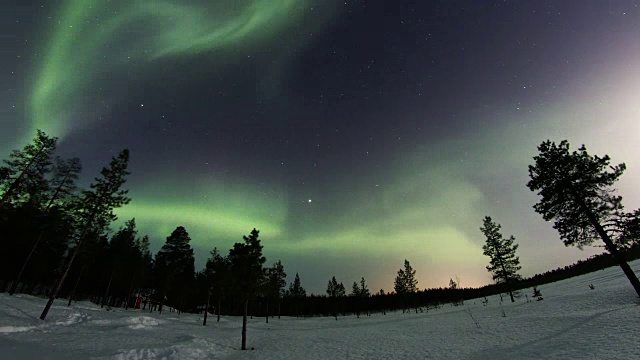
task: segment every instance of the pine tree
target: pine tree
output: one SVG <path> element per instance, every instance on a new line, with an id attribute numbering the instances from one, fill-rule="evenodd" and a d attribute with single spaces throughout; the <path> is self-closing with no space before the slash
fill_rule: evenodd
<path id="1" fill-rule="evenodd" d="M 71 256 L 64 269 L 63 274 L 50 295 L 49 299 L 39 319 L 45 320 L 49 310 L 54 300 L 57 296 L 68 275 L 70 269 L 81 247 L 83 240 L 91 233 L 101 235 L 105 230 L 110 222 L 116 220 L 117 216 L 112 211 L 126 204 L 131 200 L 126 195 L 128 191 L 121 188 L 126 181 L 126 177 L 129 173 L 127 169 L 129 158 L 129 151 L 125 149 L 116 157 L 112 158 L 109 167 L 102 169 L 101 173 L 102 177 L 96 178 L 94 183 L 91 184 L 89 190 L 83 192 L 83 205 L 80 210 L 79 215 L 82 225 L 77 237 L 76 245 Z"/>
<path id="2" fill-rule="evenodd" d="M 254 228 L 251 232 L 249 236 L 243 236 L 244 243 L 235 243 L 233 248 L 229 252 L 232 273 L 234 278 L 244 305 L 242 333 L 242 342 L 241 349 L 246 351 L 246 334 L 247 324 L 248 304 L 249 300 L 257 291 L 263 272 L 262 266 L 266 260 L 262 255 L 262 251 L 263 247 L 260 243 L 259 236 L 259 231 Z"/>
<path id="3" fill-rule="evenodd" d="M 47 204 L 43 211 L 47 220 L 53 220 L 56 216 L 67 217 L 66 213 L 70 210 L 76 195 L 75 192 L 77 188 L 75 183 L 79 177 L 82 168 L 79 157 L 66 160 L 57 157 L 54 165 L 53 177 L 50 181 L 49 192 Z M 42 228 L 39 232 L 38 236 L 33 244 L 29 253 L 25 259 L 19 272 L 9 292 L 9 296 L 14 294 L 31 259 L 44 236 L 46 228 Z M 56 206 L 53 210 L 56 214 L 52 214 L 52 207 Z M 62 222 L 57 222 L 59 227 Z M 55 224 L 56 220 L 51 223 Z"/>
<path id="4" fill-rule="evenodd" d="M 365 279 L 362 276 L 360 283 L 354 282 L 352 286 L 352 291 L 350 295 L 355 298 L 356 306 L 356 314 L 359 319 L 360 309 L 365 301 L 369 298 L 370 294 L 369 289 L 367 288 Z M 368 316 L 368 310 L 367 313 Z"/>
<path id="5" fill-rule="evenodd" d="M 294 279 L 290 284 L 289 288 L 286 295 L 291 298 L 293 302 L 294 313 L 297 317 L 300 311 L 300 307 L 303 301 L 306 297 L 306 290 L 302 287 L 300 278 L 297 272 Z"/>
<path id="6" fill-rule="evenodd" d="M 135 218 L 125 222 L 125 226 L 120 228 L 112 237 L 108 245 L 106 256 L 107 266 L 110 274 L 104 295 L 102 299 L 101 306 L 105 305 L 111 292 L 120 296 L 117 297 L 123 297 L 130 292 L 130 286 L 135 278 L 138 259 L 139 255 L 136 246 L 136 238 L 137 232 Z M 130 298 L 126 297 L 127 304 Z"/>
<path id="7" fill-rule="evenodd" d="M 329 281 L 328 286 L 326 292 L 330 298 L 336 298 L 345 296 L 345 289 L 343 284 L 342 283 L 338 283 L 335 277 L 335 276 Z"/>
<path id="8" fill-rule="evenodd" d="M 505 284 L 510 295 L 511 301 L 515 302 L 513 294 L 512 284 L 520 278 L 517 273 L 521 268 L 519 258 L 515 254 L 519 244 L 514 244 L 515 238 L 511 236 L 505 240 L 500 232 L 501 225 L 494 223 L 489 215 L 484 217 L 483 225 L 480 229 L 486 238 L 486 243 L 483 247 L 483 254 L 490 257 L 490 265 L 486 266 L 487 270 L 493 274 L 493 278 L 496 282 Z"/>
<path id="9" fill-rule="evenodd" d="M 298 273 L 296 273 L 294 280 L 290 285 L 288 293 L 290 297 L 297 298 L 302 298 L 306 297 L 306 290 L 302 287 L 300 278 Z"/>
<path id="10" fill-rule="evenodd" d="M 357 282 L 354 281 L 352 287 L 352 291 L 350 295 L 350 296 L 355 297 L 359 297 L 360 295 L 360 288 Z"/>
<path id="11" fill-rule="evenodd" d="M 46 179 L 47 174 L 51 171 L 52 157 L 57 145 L 58 138 L 49 136 L 41 130 L 37 130 L 37 134 L 31 144 L 27 145 L 21 150 L 14 150 L 10 156 L 10 160 L 5 160 L 6 166 L 0 167 L 0 193 L 4 194 L 0 200 L 0 209 L 8 202 L 12 203 L 27 202 L 34 204 L 42 204 L 45 200 L 48 187 L 48 183 Z"/>
<path id="12" fill-rule="evenodd" d="M 378 293 L 376 295 L 380 297 L 384 297 L 386 295 L 384 289 L 380 289 Z M 381 299 L 382 301 L 383 306 L 382 311 L 383 311 L 383 315 L 386 315 L 386 310 L 385 303 L 384 299 Z"/>
<path id="13" fill-rule="evenodd" d="M 138 259 L 135 272 L 136 272 L 139 286 L 144 288 L 148 288 L 152 286 L 153 257 L 150 250 L 150 240 L 148 235 L 145 235 L 141 238 L 136 239 L 136 248 Z"/>
<path id="14" fill-rule="evenodd" d="M 527 185 L 531 191 L 537 191 L 541 199 L 534 207 L 535 211 L 541 214 L 546 221 L 554 220 L 554 226 L 565 245 L 582 247 L 591 244 L 599 237 L 616 260 L 631 283 L 637 293 L 640 297 L 640 282 L 612 240 L 603 224 L 613 223 L 622 209 L 622 198 L 616 195 L 612 187 L 627 167 L 622 163 L 611 167 L 609 155 L 602 157 L 589 154 L 583 144 L 577 151 L 569 152 L 569 141 L 563 140 L 558 145 L 548 140 L 538 146 L 539 154 L 534 157 L 535 165 L 529 165 L 530 180 Z"/>
<path id="15" fill-rule="evenodd" d="M 404 269 L 399 269 L 396 277 L 394 281 L 394 289 L 397 294 L 402 298 L 405 304 L 403 311 L 406 311 L 410 297 L 414 295 L 417 291 L 417 285 L 418 281 L 415 277 L 416 271 L 411 266 L 409 261 L 405 259 L 404 262 Z"/>
<path id="16" fill-rule="evenodd" d="M 228 292 L 231 286 L 231 268 L 230 259 L 221 255 L 217 248 L 214 248 L 210 253 L 210 257 L 207 261 L 205 266 L 204 275 L 207 282 L 208 280 L 208 286 L 217 294 L 217 321 L 220 321 L 222 299 L 226 292 Z"/>
<path id="17" fill-rule="evenodd" d="M 326 292 L 329 297 L 334 304 L 334 316 L 337 321 L 337 316 L 338 312 L 337 309 L 337 305 L 338 299 L 344 297 L 346 294 L 344 285 L 342 283 L 338 283 L 334 275 L 328 283 Z"/>
<path id="18" fill-rule="evenodd" d="M 284 294 L 284 289 L 286 285 L 286 273 L 282 264 L 280 260 L 273 264 L 272 268 L 267 268 L 265 274 L 266 278 L 265 286 L 266 285 L 267 311 L 266 321 L 268 324 L 269 308 L 269 301 L 274 301 L 278 306 L 278 318 L 280 318 L 280 300 Z"/>
<path id="19" fill-rule="evenodd" d="M 413 293 L 417 292 L 417 286 L 418 282 L 416 278 L 415 279 L 416 271 L 411 266 L 409 261 L 405 259 L 404 262 L 404 269 L 399 269 L 394 286 L 396 293 L 401 294 L 406 294 Z"/>
<path id="20" fill-rule="evenodd" d="M 160 287 L 160 302 L 159 311 L 162 313 L 165 297 L 171 300 L 176 305 L 172 307 L 181 309 L 183 299 L 186 295 L 186 293 L 194 279 L 195 274 L 194 261 L 194 253 L 189 243 L 191 240 L 187 231 L 183 226 L 178 226 L 166 240 L 166 242 L 158 252 L 155 261 L 155 271 L 157 283 Z"/>

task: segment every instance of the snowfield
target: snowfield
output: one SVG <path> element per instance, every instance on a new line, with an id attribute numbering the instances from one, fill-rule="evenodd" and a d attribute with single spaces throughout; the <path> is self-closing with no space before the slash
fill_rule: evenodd
<path id="1" fill-rule="evenodd" d="M 264 318 L 253 318 L 248 325 L 248 346 L 256 350 L 240 351 L 241 317 L 224 317 L 217 323 L 215 316 L 209 317 L 207 326 L 202 326 L 202 315 L 167 313 L 160 315 L 144 311 L 119 309 L 108 311 L 88 302 L 79 302 L 67 308 L 65 299 L 57 300 L 44 323 L 38 318 L 47 300 L 25 295 L 10 296 L 0 293 L 0 358 L 5 359 L 576 359 L 640 359 L 639 299 L 618 266 L 593 273 L 539 287 L 545 300 L 526 302 L 524 295 L 532 296 L 532 290 L 526 289 L 513 305 L 506 296 L 502 307 L 498 296 L 489 297 L 488 306 L 483 306 L 481 299 L 469 300 L 462 306 L 445 305 L 427 312 L 403 314 L 399 312 L 357 317 L 292 318 L 272 319 L 266 324 Z M 634 261 L 631 267 L 638 273 L 640 261 Z M 478 323 L 477 328 L 469 312 Z M 507 316 L 502 318 L 502 308 Z"/>

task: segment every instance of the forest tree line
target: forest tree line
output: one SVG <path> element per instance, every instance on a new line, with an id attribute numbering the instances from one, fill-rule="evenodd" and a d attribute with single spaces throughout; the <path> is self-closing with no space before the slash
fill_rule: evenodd
<path id="1" fill-rule="evenodd" d="M 524 279 L 518 273 L 520 265 L 514 236 L 502 237 L 499 225 L 486 215 L 480 229 L 486 240 L 483 250 L 490 260 L 487 270 L 492 273 L 495 284 L 477 288 L 459 288 L 460 281 L 451 279 L 448 288 L 418 290 L 417 274 L 407 259 L 398 271 L 392 293 L 369 289 L 364 276 L 347 287 L 333 276 L 328 282 L 326 294 L 319 295 L 307 294 L 298 273 L 288 278 L 281 261 L 268 262 L 262 254 L 259 230 L 253 229 L 226 252 L 213 248 L 204 268 L 196 271 L 194 254 L 187 229 L 179 225 L 167 238 L 163 246 L 155 255 L 151 253 L 149 237 L 138 233 L 136 219 L 130 219 L 114 233 L 109 226 L 117 219 L 113 211 L 130 201 L 125 185 L 128 172 L 129 152 L 125 149 L 112 159 L 87 189 L 80 189 L 77 184 L 82 168 L 79 158 L 65 159 L 55 156 L 57 139 L 39 131 L 32 142 L 23 148 L 13 151 L 0 169 L 0 247 L 0 291 L 12 294 L 16 292 L 48 296 L 49 302 L 41 318 L 45 318 L 51 302 L 57 297 L 73 300 L 88 299 L 104 307 L 139 307 L 145 311 L 185 311 L 216 315 L 243 315 L 245 325 L 247 316 L 263 316 L 267 322 L 270 316 L 312 316 L 369 315 L 374 312 L 385 313 L 392 310 L 421 311 L 447 303 L 458 304 L 465 300 L 502 293 L 509 294 L 512 302 L 520 289 L 566 278 L 613 265 L 620 265 L 634 287 L 640 293 L 640 284 L 625 262 L 640 257 L 640 211 L 624 212 L 621 199 L 611 187 L 625 169 L 624 164 L 609 167 L 609 158 L 589 155 L 584 147 L 571 153 L 567 142 L 543 142 L 529 170 L 532 180 L 527 186 L 543 198 L 533 207 L 545 220 L 552 221 L 565 245 L 583 247 L 601 239 L 609 253 L 593 257 L 574 265 Z"/>

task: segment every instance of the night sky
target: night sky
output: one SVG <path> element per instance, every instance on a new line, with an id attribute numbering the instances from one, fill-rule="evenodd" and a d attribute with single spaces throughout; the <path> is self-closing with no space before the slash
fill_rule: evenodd
<path id="1" fill-rule="evenodd" d="M 479 229 L 486 214 L 502 225 L 504 236 L 515 235 L 525 276 L 556 268 L 600 252 L 603 248 L 565 249 L 553 227 L 531 208 L 539 198 L 526 187 L 529 166 L 541 141 L 568 139 L 575 149 L 583 142 L 592 153 L 610 155 L 615 163 L 626 162 L 628 169 L 617 186 L 628 210 L 640 207 L 640 159 L 637 146 L 640 133 L 640 9 L 637 1 L 565 0 L 561 1 L 251 0 L 181 0 L 43 1 L 21 0 L 0 6 L 0 156 L 7 159 L 10 150 L 27 144 L 39 128 L 59 138 L 59 155 L 83 159 L 83 186 L 89 183 L 118 151 L 126 147 L 131 150 L 130 204 L 118 210 L 119 222 L 135 217 L 142 234 L 149 234 L 154 254 L 176 226 L 183 225 L 190 232 L 199 270 L 215 245 L 224 252 L 255 227 L 259 229 L 269 264 L 282 259 L 291 281 L 297 271 L 308 291 L 322 294 L 331 275 L 348 285 L 364 276 L 372 289 L 393 290 L 393 279 L 406 257 L 417 271 L 420 288 L 445 286 L 457 275 L 463 287 L 492 283 L 481 248 L 485 240 Z"/>

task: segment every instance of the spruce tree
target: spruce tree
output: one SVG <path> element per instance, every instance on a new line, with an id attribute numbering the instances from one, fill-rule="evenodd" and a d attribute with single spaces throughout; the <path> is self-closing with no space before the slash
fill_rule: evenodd
<path id="1" fill-rule="evenodd" d="M 234 247 L 230 250 L 229 255 L 232 273 L 242 301 L 244 306 L 243 316 L 242 337 L 241 349 L 246 351 L 246 335 L 247 325 L 248 303 L 250 298 L 255 294 L 258 289 L 261 278 L 263 274 L 263 265 L 266 260 L 262 255 L 262 251 L 263 247 L 260 243 L 258 230 L 254 228 L 251 232 L 249 236 L 243 236 L 243 242 L 234 244 Z"/>
<path id="2" fill-rule="evenodd" d="M 298 273 L 297 272 L 293 281 L 290 285 L 288 293 L 290 297 L 297 298 L 302 298 L 306 297 L 306 290 L 302 287 L 300 278 Z"/>
<path id="3" fill-rule="evenodd" d="M 178 226 L 166 240 L 166 242 L 158 252 L 155 259 L 155 272 L 160 293 L 160 303 L 159 310 L 161 313 L 164 303 L 165 297 L 173 302 L 174 307 L 181 311 L 182 301 L 187 295 L 187 292 L 194 279 L 195 273 L 194 260 L 194 253 L 189 243 L 191 240 L 187 231 L 183 226 Z"/>
<path id="4" fill-rule="evenodd" d="M 345 289 L 343 284 L 342 283 L 338 283 L 334 275 L 330 281 L 329 281 L 326 292 L 330 298 L 336 298 L 340 297 L 345 296 Z"/>
<path id="5" fill-rule="evenodd" d="M 100 306 L 104 306 L 108 298 L 111 293 L 116 294 L 116 297 L 124 297 L 128 292 L 130 283 L 135 279 L 138 257 L 139 256 L 136 246 L 136 238 L 137 232 L 135 218 L 125 222 L 125 226 L 120 228 L 110 239 L 106 253 L 106 257 L 107 267 L 110 275 L 102 301 Z M 129 299 L 127 298 L 127 304 Z"/>
<path id="6" fill-rule="evenodd" d="M 295 315 L 298 316 L 300 311 L 299 310 L 301 305 L 303 301 L 306 297 L 306 290 L 302 287 L 300 278 L 298 273 L 296 273 L 294 280 L 291 282 L 287 292 L 287 296 L 291 298 L 293 302 L 293 306 Z"/>
<path id="7" fill-rule="evenodd" d="M 370 295 L 369 289 L 367 288 L 365 279 L 362 277 L 359 284 L 355 280 L 352 286 L 352 291 L 350 295 L 355 298 L 356 308 L 356 314 L 358 318 L 360 314 L 362 305 Z M 367 314 L 368 316 L 368 311 Z"/>
<path id="8" fill-rule="evenodd" d="M 135 273 L 137 274 L 136 279 L 138 286 L 147 289 L 152 287 L 153 256 L 149 248 L 150 244 L 150 240 L 148 235 L 145 235 L 141 238 L 137 238 L 135 245 L 137 256 L 136 268 Z"/>
<path id="9" fill-rule="evenodd" d="M 49 299 L 39 319 L 45 320 L 49 310 L 63 285 L 68 275 L 70 269 L 81 247 L 83 240 L 90 234 L 102 234 L 110 223 L 118 218 L 112 211 L 126 204 L 131 200 L 126 195 L 128 191 L 121 188 L 126 181 L 126 177 L 129 173 L 127 169 L 129 158 L 129 151 L 126 148 L 110 161 L 109 167 L 101 169 L 101 177 L 95 179 L 95 182 L 90 185 L 90 190 L 84 191 L 82 197 L 83 201 L 78 214 L 81 224 L 77 235 L 75 247 L 69 260 L 65 266 L 61 277 L 53 290 L 50 294 Z"/>
<path id="10" fill-rule="evenodd" d="M 217 248 L 214 248 L 210 253 L 210 258 L 207 260 L 203 274 L 207 287 L 216 295 L 217 301 L 216 311 L 217 313 L 217 321 L 220 321 L 222 299 L 230 289 L 232 280 L 231 275 L 230 262 L 229 258 L 221 255 Z M 210 295 L 208 291 L 208 296 Z"/>
<path id="11" fill-rule="evenodd" d="M 396 277 L 394 281 L 394 289 L 397 294 L 402 298 L 405 305 L 404 306 L 403 312 L 406 311 L 408 304 L 410 296 L 411 298 L 417 291 L 417 279 L 415 278 L 416 270 L 413 269 L 409 261 L 405 259 L 404 262 L 404 269 L 399 269 Z"/>
<path id="12" fill-rule="evenodd" d="M 570 152 L 569 142 L 564 140 L 557 144 L 548 140 L 538 146 L 539 154 L 534 157 L 535 165 L 529 165 L 530 180 L 527 185 L 531 191 L 537 191 L 541 199 L 534 207 L 535 211 L 541 214 L 546 221 L 554 221 L 554 228 L 558 231 L 565 246 L 575 246 L 579 248 L 592 244 L 598 237 L 604 242 L 607 250 L 611 253 L 633 286 L 636 292 L 640 297 L 640 282 L 614 243 L 603 224 L 615 223 L 615 219 L 622 210 L 621 197 L 616 195 L 613 186 L 627 167 L 622 163 L 611 167 L 609 155 L 602 157 L 589 154 L 584 144 L 576 151 Z"/>
<path id="13" fill-rule="evenodd" d="M 487 270 L 493 274 L 493 280 L 500 284 L 505 284 L 510 295 L 511 301 L 515 301 L 513 294 L 513 283 L 521 277 L 517 273 L 521 268 L 519 258 L 515 254 L 519 244 L 514 244 L 515 238 L 511 236 L 505 240 L 500 232 L 501 225 L 494 223 L 490 217 L 486 216 L 483 221 L 483 225 L 480 229 L 486 238 L 486 242 L 483 246 L 483 254 L 490 258 L 490 265 L 486 266 Z"/>
<path id="14" fill-rule="evenodd" d="M 280 260 L 273 264 L 272 268 L 267 268 L 265 272 L 266 278 L 265 286 L 266 286 L 267 310 L 266 322 L 268 323 L 269 307 L 269 302 L 271 301 L 275 302 L 278 307 L 278 318 L 280 318 L 280 300 L 284 294 L 284 289 L 286 285 L 286 273 L 282 264 Z"/>
<path id="15" fill-rule="evenodd" d="M 357 282 L 354 281 L 352 287 L 352 291 L 350 295 L 350 296 L 355 297 L 359 297 L 360 295 L 360 288 Z"/>
<path id="16" fill-rule="evenodd" d="M 333 303 L 334 311 L 334 316 L 337 321 L 337 313 L 338 315 L 337 307 L 338 299 L 345 296 L 346 294 L 344 285 L 342 283 L 338 283 L 334 275 L 328 283 L 326 292 L 330 299 Z"/>

